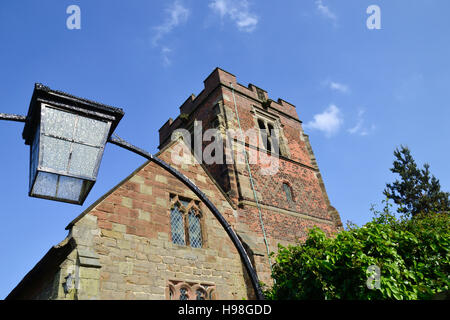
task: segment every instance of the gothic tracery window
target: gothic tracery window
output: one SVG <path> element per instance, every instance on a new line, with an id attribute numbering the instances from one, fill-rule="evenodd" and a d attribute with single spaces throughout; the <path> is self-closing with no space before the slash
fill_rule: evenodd
<path id="1" fill-rule="evenodd" d="M 181 245 L 185 245 L 185 232 L 184 221 L 183 212 L 182 212 L 179 204 L 176 204 L 172 207 L 171 212 L 171 221 L 172 241 L 173 243 Z"/>
<path id="2" fill-rule="evenodd" d="M 282 127 L 283 127 L 279 116 L 266 110 L 264 110 L 257 106 L 253 106 L 252 112 L 255 116 L 254 120 L 257 129 L 259 129 L 259 138 L 260 142 L 258 142 L 259 146 L 273 154 L 280 155 L 286 157 L 290 157 L 288 142 L 284 135 Z"/>
<path id="3" fill-rule="evenodd" d="M 198 248 L 202 247 L 202 235 L 201 228 L 200 215 L 194 211 L 192 208 L 189 212 L 188 216 L 189 230 L 189 244 L 190 242 L 191 247 Z"/>
<path id="4" fill-rule="evenodd" d="M 206 300 L 206 292 L 202 289 L 197 289 L 196 292 L 196 300 Z"/>
<path id="5" fill-rule="evenodd" d="M 277 153 L 278 154 L 280 153 L 280 149 L 279 140 L 277 133 L 277 129 L 275 129 L 275 124 L 270 121 L 260 118 L 258 118 L 257 121 L 262 141 L 262 143 L 265 149 L 273 153 Z"/>
<path id="6" fill-rule="evenodd" d="M 283 189 L 285 193 L 287 201 L 289 202 L 287 203 L 293 203 L 292 191 L 290 186 L 286 183 L 283 183 Z"/>
<path id="7" fill-rule="evenodd" d="M 202 217 L 201 212 L 198 207 L 198 203 L 193 200 L 182 199 L 177 196 L 173 196 L 171 200 L 172 205 L 170 211 L 170 217 L 172 241 L 175 244 L 189 246 L 196 248 L 201 248 L 204 242 L 202 228 Z"/>
<path id="8" fill-rule="evenodd" d="M 169 280 L 166 289 L 166 299 L 173 300 L 216 300 L 216 286 L 212 283 L 199 283 L 177 280 Z"/>
<path id="9" fill-rule="evenodd" d="M 186 288 L 180 288 L 179 300 L 189 300 L 188 289 Z"/>

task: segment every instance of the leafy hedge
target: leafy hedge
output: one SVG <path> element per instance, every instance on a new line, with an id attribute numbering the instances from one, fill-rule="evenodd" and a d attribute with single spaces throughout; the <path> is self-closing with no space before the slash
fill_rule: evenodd
<path id="1" fill-rule="evenodd" d="M 333 238 L 327 238 L 324 232 L 317 228 L 311 229 L 306 242 L 297 246 L 279 247 L 273 270 L 274 286 L 265 292 L 267 299 L 428 299 L 437 293 L 448 291 L 450 284 L 450 219 L 448 213 L 420 215 L 410 219 L 397 219 L 389 214 L 382 214 L 362 227 L 352 226 L 347 230 L 339 233 Z M 379 283 L 367 279 L 376 279 L 376 275 L 370 272 L 370 266 L 377 266 L 380 271 Z"/>

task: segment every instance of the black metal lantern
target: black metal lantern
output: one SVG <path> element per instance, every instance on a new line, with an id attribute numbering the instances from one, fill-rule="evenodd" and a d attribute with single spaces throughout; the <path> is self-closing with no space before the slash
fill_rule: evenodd
<path id="1" fill-rule="evenodd" d="M 82 205 L 95 183 L 106 143 L 124 114 L 122 110 L 70 95 L 66 93 L 53 90 L 41 84 L 36 84 L 31 101 L 23 134 L 25 144 L 30 145 L 30 171 L 29 196 Z"/>

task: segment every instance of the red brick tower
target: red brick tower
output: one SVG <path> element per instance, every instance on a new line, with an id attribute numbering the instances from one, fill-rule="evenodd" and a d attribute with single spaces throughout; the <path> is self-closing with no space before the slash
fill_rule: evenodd
<path id="1" fill-rule="evenodd" d="M 338 212 L 331 205 L 307 135 L 303 131 L 295 106 L 281 99 L 274 101 L 269 98 L 267 92 L 251 84 L 247 87 L 235 82 L 237 77 L 217 67 L 204 81 L 204 90 L 197 96 L 191 95 L 180 108 L 180 115 L 174 120 L 170 119 L 160 129 L 160 149 L 169 143 L 175 130 L 183 128 L 192 133 L 201 131 L 205 133 L 208 129 L 218 129 L 223 140 L 223 160 L 218 163 L 203 163 L 209 173 L 234 204 L 236 221 L 235 228 L 256 267 L 260 279 L 266 283 L 270 283 L 270 267 L 267 252 L 277 251 L 277 244 L 293 244 L 306 238 L 307 230 L 315 225 L 330 234 L 343 227 Z M 193 146 L 198 148 L 197 155 L 202 154 L 211 143 L 192 134 L 194 142 Z M 230 146 L 234 157 L 226 156 Z M 256 132 L 257 141 L 249 136 L 252 132 Z M 230 136 L 230 132 L 243 133 L 243 135 Z M 272 161 L 267 164 L 263 163 L 264 159 Z"/>

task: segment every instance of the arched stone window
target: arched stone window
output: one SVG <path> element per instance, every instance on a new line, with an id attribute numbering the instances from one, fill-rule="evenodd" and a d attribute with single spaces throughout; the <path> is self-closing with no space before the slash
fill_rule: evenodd
<path id="1" fill-rule="evenodd" d="M 182 245 L 186 245 L 185 238 L 185 230 L 183 213 L 181 210 L 180 204 L 176 203 L 172 206 L 171 211 L 170 219 L 171 223 L 171 226 L 172 242 L 176 244 Z"/>
<path id="2" fill-rule="evenodd" d="M 207 289 L 207 300 L 216 300 L 216 293 L 215 286 L 209 286 Z"/>
<path id="3" fill-rule="evenodd" d="M 286 157 L 290 157 L 288 142 L 283 132 L 283 126 L 280 120 L 279 116 L 272 113 L 266 109 L 264 110 L 256 106 L 253 106 L 252 112 L 255 116 L 254 119 L 256 128 L 258 128 L 260 135 L 259 140 L 263 143 L 259 143 L 260 146 L 274 154 L 280 155 Z"/>
<path id="4" fill-rule="evenodd" d="M 190 290 L 189 289 L 185 287 L 181 287 L 179 290 L 179 300 L 190 300 L 190 296 L 189 294 Z"/>
<path id="5" fill-rule="evenodd" d="M 197 201 L 180 198 L 177 196 L 173 196 L 171 200 L 172 205 L 170 211 L 171 230 L 172 240 L 174 244 L 189 246 L 195 248 L 201 248 L 204 244 L 203 230 L 202 215 L 198 205 Z"/>
<path id="6" fill-rule="evenodd" d="M 166 290 L 166 295 L 167 295 L 169 300 L 174 300 L 175 298 L 175 294 L 176 290 L 173 284 L 169 283 L 169 284 Z"/>
<path id="7" fill-rule="evenodd" d="M 194 209 L 195 208 L 191 208 L 188 215 L 189 231 L 189 242 L 191 247 L 197 248 L 201 248 L 203 243 L 202 236 L 201 221 L 201 217 L 199 211 Z"/>
<path id="8" fill-rule="evenodd" d="M 199 283 L 191 282 L 176 280 L 169 280 L 168 285 L 166 291 L 166 298 L 170 300 L 216 300 L 215 285 L 211 283 Z"/>
<path id="9" fill-rule="evenodd" d="M 288 183 L 284 182 L 283 185 L 283 189 L 285 193 L 286 197 L 287 200 L 289 204 L 292 204 L 294 202 L 292 193 L 292 189 L 290 185 Z"/>
<path id="10" fill-rule="evenodd" d="M 195 289 L 195 299 L 198 300 L 206 300 L 207 298 L 207 294 L 205 289 L 200 286 Z"/>

